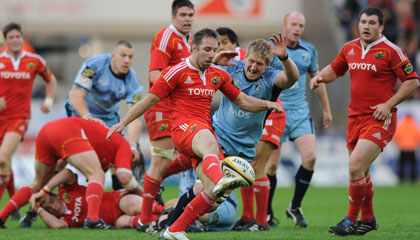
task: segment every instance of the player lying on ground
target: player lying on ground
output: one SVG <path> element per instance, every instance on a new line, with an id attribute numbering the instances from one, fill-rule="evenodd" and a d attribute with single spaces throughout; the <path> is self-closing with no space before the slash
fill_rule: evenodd
<path id="1" fill-rule="evenodd" d="M 47 194 L 38 201 L 40 207 L 35 207 L 39 215 L 48 227 L 55 228 L 73 228 L 82 227 L 84 220 L 87 216 L 87 204 L 85 194 L 87 188 L 78 184 L 77 179 L 77 175 L 68 169 L 64 169 L 54 176 L 46 185 L 48 188 L 53 189 L 59 186 L 57 195 L 52 193 Z M 119 190 L 115 191 L 105 192 L 100 204 L 99 217 L 108 224 L 117 228 L 135 228 L 141 211 L 142 203 L 142 199 L 141 195 L 130 192 L 126 190 Z M 154 203 L 152 209 L 154 218 L 157 219 L 160 213 L 164 210 L 164 206 Z M 168 202 L 165 207 L 172 207 L 176 201 L 175 199 Z"/>
<path id="2" fill-rule="evenodd" d="M 32 204 L 38 199 L 42 197 L 52 190 L 44 186 L 54 175 L 57 162 L 59 159 L 63 159 L 81 172 L 88 179 L 88 184 L 86 192 L 86 196 L 88 207 L 87 217 L 85 223 L 85 228 L 111 228 L 99 218 L 99 208 L 103 193 L 103 185 L 105 177 L 104 171 L 113 165 L 117 170 L 117 176 L 122 185 L 128 190 L 133 191 L 138 193 L 142 193 L 142 189 L 132 175 L 131 170 L 132 153 L 129 144 L 121 134 L 114 134 L 108 141 L 106 138 L 107 128 L 97 122 L 76 117 L 71 117 L 52 121 L 43 126 L 38 135 L 36 141 L 35 172 L 35 178 L 33 182 L 18 191 L 0 212 L 0 226 L 4 226 L 4 223 L 9 215 L 14 211 L 25 205 L 32 196 Z M 33 196 L 33 192 L 40 191 Z"/>

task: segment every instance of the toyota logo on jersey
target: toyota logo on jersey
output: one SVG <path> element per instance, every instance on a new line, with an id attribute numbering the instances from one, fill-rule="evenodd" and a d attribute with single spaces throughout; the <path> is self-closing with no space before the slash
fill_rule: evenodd
<path id="1" fill-rule="evenodd" d="M 349 69 L 353 70 L 357 69 L 358 70 L 369 70 L 367 71 L 373 70 L 373 71 L 377 72 L 377 69 L 375 65 L 374 64 L 364 63 L 351 63 L 349 64 L 348 65 Z"/>

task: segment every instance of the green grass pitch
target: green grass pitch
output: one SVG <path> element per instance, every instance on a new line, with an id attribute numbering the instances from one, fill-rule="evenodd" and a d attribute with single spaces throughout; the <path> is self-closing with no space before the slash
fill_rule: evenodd
<path id="1" fill-rule="evenodd" d="M 340 239 L 341 237 L 329 235 L 327 231 L 328 227 L 336 224 L 346 215 L 348 203 L 348 188 L 330 188 L 310 187 L 303 203 L 302 208 L 309 225 L 306 229 L 295 227 L 293 221 L 285 218 L 285 210 L 288 205 L 293 193 L 293 188 L 277 188 L 273 207 L 280 222 L 279 227 L 263 232 L 237 232 L 233 231 L 223 232 L 189 233 L 188 238 L 193 239 L 206 239 L 210 240 L 223 239 L 238 239 L 242 240 L 259 239 Z M 348 239 L 376 239 L 380 240 L 391 239 L 420 239 L 420 184 L 408 184 L 395 187 L 376 187 L 374 199 L 375 214 L 379 225 L 379 230 L 371 232 L 363 237 L 344 237 Z M 33 227 L 29 229 L 19 228 L 18 222 L 10 219 L 6 222 L 7 229 L 0 229 L 0 239 L 22 239 L 26 240 L 33 239 L 116 239 L 158 239 L 158 234 L 150 235 L 138 232 L 134 229 L 114 230 L 96 230 L 70 229 L 52 230 L 47 228 L 42 221 L 38 218 Z M 177 197 L 177 188 L 171 186 L 166 188 L 164 195 L 165 200 Z M 6 192 L 1 204 L 3 208 L 8 197 Z M 27 206 L 21 209 L 21 215 L 26 211 Z M 236 194 L 239 198 L 239 190 Z"/>

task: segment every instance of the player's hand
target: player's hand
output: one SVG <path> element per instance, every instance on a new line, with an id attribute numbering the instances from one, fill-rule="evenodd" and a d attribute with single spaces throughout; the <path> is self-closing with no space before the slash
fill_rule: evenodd
<path id="1" fill-rule="evenodd" d="M 41 190 L 41 191 L 38 192 L 33 194 L 30 198 L 29 202 L 30 204 L 33 208 L 38 208 L 40 205 L 42 201 L 46 194 L 46 193 Z"/>
<path id="2" fill-rule="evenodd" d="M 120 122 L 116 124 L 111 127 L 108 131 L 108 132 L 106 137 L 109 141 L 111 136 L 114 132 L 116 132 L 120 133 L 121 132 L 125 129 L 125 125 Z"/>
<path id="3" fill-rule="evenodd" d="M 273 112 L 278 113 L 282 113 L 283 111 L 282 107 L 281 106 L 281 105 L 276 102 L 267 101 L 267 109 L 272 111 Z"/>
<path id="4" fill-rule="evenodd" d="M 330 127 L 332 122 L 332 115 L 330 110 L 325 110 L 327 111 L 323 111 L 323 127 L 326 129 Z"/>
<path id="5" fill-rule="evenodd" d="M 273 54 L 274 55 L 278 57 L 283 58 L 287 56 L 287 49 L 286 40 L 282 33 L 280 32 L 279 31 L 278 35 L 274 34 L 270 38 L 270 39 L 273 43 L 275 45 L 273 46 L 272 47 L 270 43 L 267 43 L 267 46 Z"/>
<path id="6" fill-rule="evenodd" d="M 40 110 L 44 113 L 49 113 L 50 111 L 50 106 L 46 105 L 48 104 L 42 103 L 40 106 Z"/>
<path id="7" fill-rule="evenodd" d="M 379 104 L 374 106 L 369 107 L 373 110 L 375 110 L 373 114 L 373 117 L 377 120 L 381 121 L 385 121 L 391 114 L 391 109 L 393 108 L 389 106 L 385 103 L 381 103 L 383 104 Z"/>
<path id="8" fill-rule="evenodd" d="M 131 148 L 132 154 L 132 165 L 137 165 L 139 163 L 140 157 L 140 153 L 137 149 L 133 148 Z"/>
<path id="9" fill-rule="evenodd" d="M 321 76 L 317 75 L 311 79 L 309 85 L 311 90 L 314 90 L 319 87 L 319 84 L 324 82 L 324 80 Z"/>
<path id="10" fill-rule="evenodd" d="M 0 97 L 0 111 L 3 110 L 7 109 L 6 108 L 6 102 L 5 97 Z"/>
<path id="11" fill-rule="evenodd" d="M 106 127 L 108 126 L 106 124 L 102 119 L 98 118 L 91 118 L 90 120 L 97 122 Z"/>
<path id="12" fill-rule="evenodd" d="M 218 53 L 217 53 L 215 57 L 214 56 L 214 61 L 217 65 L 226 66 L 233 66 L 237 65 L 233 62 L 230 62 L 230 60 L 234 58 L 234 57 L 238 55 L 238 53 L 234 51 L 222 51 Z"/>

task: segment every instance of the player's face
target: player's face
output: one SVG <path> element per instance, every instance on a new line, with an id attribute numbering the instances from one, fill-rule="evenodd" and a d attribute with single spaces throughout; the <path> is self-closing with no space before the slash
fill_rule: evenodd
<path id="1" fill-rule="evenodd" d="M 194 57 L 197 64 L 201 71 L 203 71 L 210 67 L 212 63 L 214 57 L 215 57 L 218 46 L 218 41 L 214 38 L 209 37 L 205 37 L 197 47 L 197 45 L 193 45 L 193 52 L 195 56 Z"/>
<path id="2" fill-rule="evenodd" d="M 9 31 L 6 36 L 5 42 L 8 48 L 8 51 L 12 53 L 17 53 L 21 51 L 22 50 L 23 42 L 24 42 L 23 37 L 20 31 L 14 29 L 10 31 Z"/>
<path id="3" fill-rule="evenodd" d="M 193 22 L 194 18 L 194 10 L 191 8 L 185 6 L 177 9 L 177 11 L 176 16 L 172 15 L 172 23 L 178 31 L 179 31 L 184 34 L 187 34 L 191 32 Z"/>
<path id="4" fill-rule="evenodd" d="M 382 32 L 384 27 L 383 25 L 379 25 L 379 21 L 378 16 L 374 15 L 368 16 L 367 14 L 363 13 L 360 18 L 358 25 L 360 36 L 363 42 L 367 43 L 368 44 L 373 42 L 381 38 L 382 36 Z"/>
<path id="5" fill-rule="evenodd" d="M 304 32 L 305 20 L 303 16 L 299 14 L 295 13 L 291 13 L 287 18 L 287 21 L 283 25 L 283 29 L 285 36 L 287 40 L 288 41 L 293 43 L 298 41 L 303 33 Z"/>
<path id="6" fill-rule="evenodd" d="M 53 195 L 46 195 L 41 205 L 45 210 L 57 217 L 63 216 L 65 212 L 66 208 L 65 202 L 58 196 L 57 195 L 51 196 Z"/>
<path id="7" fill-rule="evenodd" d="M 134 49 L 131 49 L 126 47 L 122 45 L 121 45 L 116 48 L 116 49 L 112 55 L 112 70 L 113 70 L 115 74 L 127 74 L 132 64 L 133 57 L 134 53 Z"/>
<path id="8" fill-rule="evenodd" d="M 223 51 L 225 50 L 234 51 L 237 46 L 237 45 L 231 42 L 227 34 L 220 36 L 219 41 L 218 51 Z"/>
<path id="9" fill-rule="evenodd" d="M 262 75 L 266 69 L 267 67 L 266 59 L 256 56 L 255 53 L 251 52 L 246 56 L 245 61 L 245 74 L 246 78 L 250 81 L 254 81 L 259 79 Z"/>

